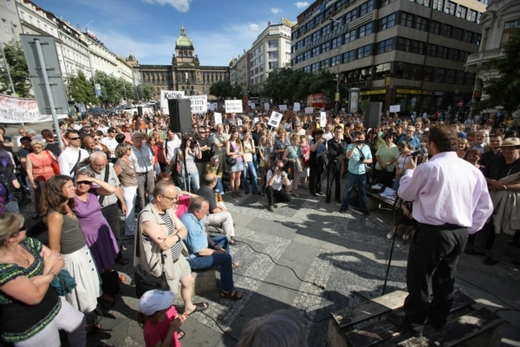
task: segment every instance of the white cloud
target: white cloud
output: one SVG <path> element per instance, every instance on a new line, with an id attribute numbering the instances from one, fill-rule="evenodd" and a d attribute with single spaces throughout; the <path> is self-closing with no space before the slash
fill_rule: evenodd
<path id="1" fill-rule="evenodd" d="M 156 3 L 162 5 L 168 4 L 170 5 L 180 12 L 186 12 L 190 9 L 190 4 L 192 0 L 144 0 L 144 2 L 152 4 Z"/>
<path id="2" fill-rule="evenodd" d="M 234 56 L 243 55 L 245 50 L 249 50 L 261 30 L 265 29 L 267 23 L 237 23 L 209 32 L 202 28 L 199 30 L 188 30 L 187 35 L 194 44 L 195 52 L 198 55 L 201 65 L 208 66 L 227 66 L 229 62 Z M 128 56 L 130 49 L 140 64 L 171 65 L 172 56 L 175 52 L 175 42 L 179 35 L 166 35 L 150 38 L 151 37 L 138 38 L 134 35 L 113 31 L 115 30 L 97 30 L 93 26 L 92 30 L 98 33 L 98 38 L 113 52 L 123 57 Z"/>
<path id="3" fill-rule="evenodd" d="M 295 6 L 300 9 L 303 8 L 308 7 L 309 5 L 309 3 L 307 2 L 297 2 L 296 1 Z"/>
<path id="4" fill-rule="evenodd" d="M 271 11 L 273 14 L 277 14 L 282 11 L 280 8 L 272 8 Z"/>

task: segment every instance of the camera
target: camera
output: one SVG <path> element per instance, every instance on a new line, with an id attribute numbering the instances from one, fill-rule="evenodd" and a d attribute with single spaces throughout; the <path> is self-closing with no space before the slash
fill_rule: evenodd
<path id="1" fill-rule="evenodd" d="M 361 162 L 363 162 L 365 160 L 365 156 L 362 154 L 361 153 L 359 160 Z"/>
<path id="2" fill-rule="evenodd" d="M 362 144 L 365 142 L 361 140 L 357 140 L 356 139 L 355 144 L 359 144 L 357 145 Z"/>

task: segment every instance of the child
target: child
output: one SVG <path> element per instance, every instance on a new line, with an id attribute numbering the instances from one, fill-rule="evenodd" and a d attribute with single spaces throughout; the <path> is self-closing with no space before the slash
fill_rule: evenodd
<path id="1" fill-rule="evenodd" d="M 188 316 L 187 314 L 178 315 L 177 311 L 173 305 L 174 293 L 170 291 L 163 291 L 155 289 L 146 292 L 141 296 L 139 304 L 138 321 L 143 328 L 144 337 L 145 343 L 147 347 L 156 346 L 160 346 L 181 347 L 180 340 L 184 335 L 183 331 L 179 329 Z M 177 330 L 181 335 L 179 338 Z"/>

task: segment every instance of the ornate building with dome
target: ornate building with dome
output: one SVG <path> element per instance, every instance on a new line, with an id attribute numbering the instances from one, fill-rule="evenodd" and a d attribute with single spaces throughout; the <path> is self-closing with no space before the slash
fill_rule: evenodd
<path id="1" fill-rule="evenodd" d="M 175 44 L 175 52 L 172 58 L 171 65 L 140 65 L 137 59 L 131 53 L 126 59 L 126 63 L 132 67 L 135 72 L 139 74 L 140 83 L 145 84 L 152 84 L 155 88 L 155 99 L 159 100 L 161 90 L 167 90 L 184 91 L 186 95 L 209 95 L 210 88 L 213 83 L 230 79 L 230 70 L 229 66 L 201 66 L 198 56 L 196 55 L 193 43 L 186 34 L 186 29 L 182 26 L 180 35 Z"/>

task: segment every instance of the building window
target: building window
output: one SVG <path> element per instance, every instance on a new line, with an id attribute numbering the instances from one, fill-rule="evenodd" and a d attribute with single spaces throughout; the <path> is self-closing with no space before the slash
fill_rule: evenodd
<path id="1" fill-rule="evenodd" d="M 358 48 L 357 53 L 358 59 L 360 59 L 364 57 L 370 56 L 371 54 L 371 44 Z"/>
<path id="2" fill-rule="evenodd" d="M 397 43 L 397 50 L 399 50 L 409 52 L 411 51 L 411 40 L 406 38 L 399 37 Z"/>
<path id="3" fill-rule="evenodd" d="M 357 18 L 357 9 L 354 9 L 345 15 L 345 24 L 347 24 L 349 23 Z"/>
<path id="4" fill-rule="evenodd" d="M 437 35 L 440 35 L 441 23 L 436 21 L 432 21 L 430 27 L 430 33 Z"/>
<path id="5" fill-rule="evenodd" d="M 445 8 L 444 7 L 444 12 L 449 14 L 451 15 L 455 15 L 455 13 L 457 5 L 456 3 L 450 1 L 446 1 Z"/>
<path id="6" fill-rule="evenodd" d="M 460 54 L 460 50 L 452 48 L 450 50 L 450 60 L 458 61 L 459 59 Z"/>
<path id="7" fill-rule="evenodd" d="M 385 78 L 387 74 L 389 74 L 390 73 L 391 65 L 390 63 L 383 63 L 385 64 L 380 64 L 375 67 L 375 75 L 374 79 L 376 80 L 380 80 Z"/>
<path id="8" fill-rule="evenodd" d="M 343 63 L 350 62 L 356 60 L 356 50 L 352 50 L 343 54 Z"/>
<path id="9" fill-rule="evenodd" d="M 428 19 L 423 17 L 418 16 L 416 20 L 415 28 L 422 31 L 427 31 L 428 23 Z"/>
<path id="10" fill-rule="evenodd" d="M 462 85 L 464 82 L 465 72 L 461 70 L 457 70 L 459 71 L 456 71 L 455 80 L 455 84 L 457 84 Z"/>
<path id="11" fill-rule="evenodd" d="M 327 42 L 321 45 L 321 51 L 322 53 L 326 52 L 330 50 L 330 46 L 331 46 L 330 42 Z"/>
<path id="12" fill-rule="evenodd" d="M 312 57 L 318 56 L 320 53 L 320 48 L 319 46 L 312 49 Z"/>
<path id="13" fill-rule="evenodd" d="M 427 46 L 427 50 L 426 54 L 429 56 L 434 57 L 436 57 L 437 53 L 437 45 L 432 44 L 428 44 Z"/>
<path id="14" fill-rule="evenodd" d="M 396 62 L 395 64 L 394 75 L 396 78 L 403 79 L 407 79 L 408 77 L 407 71 L 408 69 L 408 64 L 403 62 Z"/>
<path id="15" fill-rule="evenodd" d="M 473 32 L 472 32 L 468 30 L 467 29 L 464 33 L 463 37 L 463 41 L 465 42 L 472 43 L 473 41 Z"/>
<path id="16" fill-rule="evenodd" d="M 424 55 L 424 46 L 425 46 L 424 42 L 416 41 L 414 41 L 413 44 L 412 52 L 418 54 Z"/>
<path id="17" fill-rule="evenodd" d="M 319 71 L 319 69 L 320 63 L 318 62 L 319 63 L 315 63 L 311 65 L 311 72 L 315 72 Z"/>
<path id="18" fill-rule="evenodd" d="M 457 17 L 464 19 L 466 19 L 467 14 L 468 10 L 469 9 L 463 6 L 459 5 L 459 8 L 457 12 Z"/>
<path id="19" fill-rule="evenodd" d="M 4 27 L 4 32 L 8 34 L 9 32 L 8 26 L 7 24 L 7 20 L 3 19 L 2 18 L 3 29 Z"/>
<path id="20" fill-rule="evenodd" d="M 326 25 L 326 26 L 322 28 L 322 36 L 324 36 L 331 32 L 331 27 L 330 25 Z"/>
<path id="21" fill-rule="evenodd" d="M 392 38 L 390 38 L 377 44 L 377 54 L 381 54 L 392 50 L 393 48 L 394 39 Z"/>
<path id="22" fill-rule="evenodd" d="M 356 38 L 356 30 L 353 30 L 345 34 L 344 39 L 344 44 L 346 44 L 355 40 Z"/>
<path id="23" fill-rule="evenodd" d="M 474 43 L 478 46 L 480 46 L 481 41 L 482 37 L 482 35 L 478 34 L 476 34 L 474 35 L 475 41 Z"/>
<path id="24" fill-rule="evenodd" d="M 459 61 L 464 62 L 466 62 L 469 55 L 469 52 L 465 51 L 461 51 Z"/>
<path id="25" fill-rule="evenodd" d="M 269 70 L 272 70 L 278 68 L 278 62 L 269 62 L 268 65 Z"/>
<path id="26" fill-rule="evenodd" d="M 452 84 L 454 83 L 455 77 L 455 70 L 449 69 L 446 71 L 445 82 L 445 83 Z"/>
<path id="27" fill-rule="evenodd" d="M 334 49 L 340 47 L 342 43 L 341 42 L 341 37 L 338 37 L 336 38 L 331 41 L 332 43 L 332 49 Z"/>
<path id="28" fill-rule="evenodd" d="M 341 57 L 342 56 L 338 55 L 331 58 L 331 66 L 335 66 L 339 64 L 340 64 L 341 58 Z"/>
<path id="29" fill-rule="evenodd" d="M 325 69 L 329 67 L 330 65 L 330 59 L 326 59 L 320 62 L 322 63 L 320 64 L 321 68 L 321 69 Z"/>
<path id="30" fill-rule="evenodd" d="M 434 67 L 429 66 L 425 66 L 424 69 L 424 75 L 423 79 L 425 82 L 429 82 L 433 80 L 433 75 Z"/>
<path id="31" fill-rule="evenodd" d="M 269 40 L 268 43 L 268 48 L 278 48 L 278 40 Z"/>
<path id="32" fill-rule="evenodd" d="M 444 81 L 445 69 L 443 68 L 436 67 L 435 69 L 434 82 L 441 83 L 445 82 Z"/>
<path id="33" fill-rule="evenodd" d="M 394 13 L 379 20 L 379 29 L 377 30 L 381 31 L 392 27 L 395 25 L 395 20 L 396 14 Z"/>
<path id="34" fill-rule="evenodd" d="M 433 2 L 432 9 L 440 11 L 444 10 L 443 9 L 444 0 L 433 0 Z"/>
<path id="35" fill-rule="evenodd" d="M 443 46 L 438 46 L 438 52 L 437 56 L 438 58 L 447 59 L 448 57 L 448 48 Z"/>
<path id="36" fill-rule="evenodd" d="M 359 9 L 359 16 L 362 16 L 373 11 L 374 5 L 374 0 L 370 0 L 360 6 Z"/>
<path id="37" fill-rule="evenodd" d="M 477 11 L 475 11 L 470 9 L 468 10 L 468 14 L 466 18 L 466 19 L 471 22 L 476 22 L 477 15 Z"/>
<path id="38" fill-rule="evenodd" d="M 409 27 L 411 28 L 413 23 L 413 15 L 405 12 L 404 11 L 401 15 L 400 25 L 404 26 Z"/>
<path id="39" fill-rule="evenodd" d="M 473 86 L 474 84 L 475 79 L 475 75 L 474 73 L 466 72 L 465 78 L 465 82 L 464 84 L 469 86 Z"/>
<path id="40" fill-rule="evenodd" d="M 362 26 L 359 28 L 359 32 L 358 36 L 359 38 L 370 35 L 372 32 L 373 23 L 371 22 L 372 23 L 367 23 L 367 24 Z"/>
<path id="41" fill-rule="evenodd" d="M 312 57 L 310 49 L 309 51 L 305 52 L 303 56 L 303 60 L 307 60 L 311 58 Z"/>
<path id="42" fill-rule="evenodd" d="M 453 38 L 457 40 L 462 41 L 463 39 L 463 29 L 455 27 L 453 34 Z"/>
<path id="43" fill-rule="evenodd" d="M 442 27 L 441 35 L 446 37 L 451 38 L 452 36 L 453 30 L 453 26 L 445 24 Z"/>
<path id="44" fill-rule="evenodd" d="M 383 7 L 387 5 L 396 1 L 397 0 L 382 0 L 381 3 L 381 7 Z"/>

